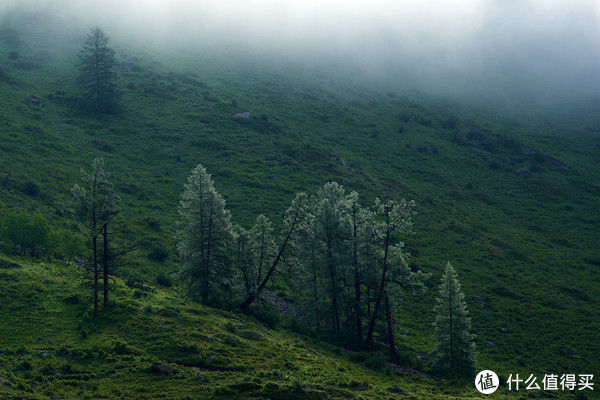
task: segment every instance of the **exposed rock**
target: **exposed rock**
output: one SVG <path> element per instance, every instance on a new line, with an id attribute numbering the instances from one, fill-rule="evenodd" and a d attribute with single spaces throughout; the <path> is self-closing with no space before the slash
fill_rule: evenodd
<path id="1" fill-rule="evenodd" d="M 159 364 L 154 367 L 154 368 L 156 371 L 167 375 L 172 375 L 174 372 L 174 368 L 171 366 L 167 364 Z"/>
<path id="2" fill-rule="evenodd" d="M 234 118 L 242 120 L 247 120 L 251 119 L 253 115 L 249 112 L 240 112 L 242 113 L 237 113 L 233 115 Z"/>
<path id="3" fill-rule="evenodd" d="M 520 168 L 516 170 L 515 169 L 515 174 L 526 178 L 531 176 L 531 171 L 525 168 Z"/>

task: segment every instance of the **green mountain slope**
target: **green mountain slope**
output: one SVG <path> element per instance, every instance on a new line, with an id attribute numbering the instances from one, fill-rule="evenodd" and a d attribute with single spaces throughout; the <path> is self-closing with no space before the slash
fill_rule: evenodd
<path id="1" fill-rule="evenodd" d="M 96 319 L 92 318 L 86 301 L 89 290 L 83 283 L 72 280 L 78 269 L 58 264 L 2 259 L 0 273 L 0 335 L 2 339 L 0 363 L 0 399 L 95 398 L 152 399 L 156 398 L 313 399 L 410 399 L 480 398 L 474 388 L 465 389 L 452 384 L 406 374 L 388 367 L 378 370 L 361 365 L 361 353 L 345 352 L 317 341 L 281 330 L 268 329 L 250 318 L 201 306 L 189 300 L 178 290 L 145 285 L 130 287 L 117 278 L 114 283 L 115 305 Z"/>
<path id="2" fill-rule="evenodd" d="M 60 212 L 59 204 L 79 177 L 79 169 L 96 156 L 102 156 L 113 173 L 126 216 L 136 230 L 150 242 L 163 243 L 172 251 L 163 264 L 145 259 L 149 249 L 140 249 L 118 273 L 153 282 L 157 274 L 177 270 L 173 238 L 179 193 L 189 171 L 200 161 L 213 175 L 218 190 L 223 193 L 236 221 L 248 225 L 261 211 L 279 223 L 282 212 L 297 190 L 312 191 L 332 179 L 360 192 L 365 204 L 380 194 L 417 200 L 416 234 L 407 245 L 412 249 L 412 265 L 432 274 L 426 298 L 407 296 L 398 314 L 401 344 L 421 353 L 432 350 L 433 297 L 444 263 L 450 260 L 459 272 L 476 331 L 480 365 L 506 376 L 510 373 L 599 373 L 600 348 L 596 344 L 600 327 L 599 306 L 600 178 L 600 132 L 596 126 L 556 127 L 539 120 L 511 119 L 455 105 L 414 98 L 361 81 L 346 82 L 330 72 L 250 61 L 242 55 L 227 58 L 214 51 L 195 57 L 178 52 L 149 54 L 121 45 L 118 49 L 123 110 L 119 115 L 95 117 L 78 113 L 73 107 L 76 52 L 82 41 L 40 24 L 33 30 L 8 22 L 0 29 L 0 65 L 0 208 L 41 210 L 57 224 L 72 227 L 72 222 Z M 239 112 L 250 112 L 256 117 L 248 120 L 232 117 Z M 102 346 L 110 346 L 111 334 L 101 333 Z M 46 326 L 48 334 L 65 328 L 62 321 L 58 327 Z M 24 324 L 21 331 L 33 334 L 35 326 Z M 29 343 L 24 336 L 10 346 Z M 42 278 L 33 279 L 46 292 Z M 57 298 L 42 307 L 61 304 Z M 105 325 L 118 338 L 115 326 Z M 132 346 L 143 342 L 126 339 Z M 12 330 L 19 325 L 2 324 Z"/>

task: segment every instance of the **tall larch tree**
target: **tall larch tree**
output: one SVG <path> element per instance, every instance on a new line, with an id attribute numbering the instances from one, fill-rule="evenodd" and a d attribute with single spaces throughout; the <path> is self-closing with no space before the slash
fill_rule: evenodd
<path id="1" fill-rule="evenodd" d="M 86 226 L 89 236 L 93 273 L 93 315 L 98 316 L 98 286 L 99 275 L 97 238 L 103 232 L 105 227 L 118 213 L 119 197 L 115 194 L 113 185 L 110 181 L 110 175 L 104 166 L 102 158 L 95 158 L 92 163 L 92 168 L 90 172 L 81 169 L 82 186 L 75 184 L 71 191 L 70 208 L 75 217 Z M 104 287 L 106 299 L 108 295 L 108 281 L 107 260 L 104 259 Z"/>
<path id="2" fill-rule="evenodd" d="M 475 371 L 474 354 L 474 336 L 471 332 L 471 320 L 468 313 L 467 307 L 456 272 L 449 262 L 447 265 L 441 283 L 435 307 L 436 317 L 434 324 L 434 337 L 439 343 L 435 351 L 433 366 L 438 371 L 451 376 L 468 376 Z"/>
<path id="3" fill-rule="evenodd" d="M 343 248 L 344 238 L 348 236 L 347 209 L 346 197 L 344 188 L 335 182 L 329 182 L 320 189 L 313 201 L 312 212 L 314 216 L 315 244 L 316 248 L 320 249 L 328 277 L 328 294 L 331 307 L 330 312 L 332 333 L 339 339 L 341 335 L 341 311 L 340 296 L 343 289 L 342 284 L 342 271 L 344 260 Z"/>
<path id="4" fill-rule="evenodd" d="M 79 83 L 85 108 L 90 108 L 99 113 L 106 113 L 113 112 L 117 106 L 116 65 L 115 51 L 108 45 L 109 39 L 102 29 L 93 26 L 79 54 Z"/>
<path id="5" fill-rule="evenodd" d="M 183 263 L 183 267 L 179 274 L 183 281 L 189 284 L 192 292 L 199 295 L 202 302 L 206 304 L 218 303 L 222 300 L 223 288 L 230 283 L 232 275 L 230 269 L 230 251 L 235 238 L 229 211 L 225 207 L 225 200 L 216 190 L 211 176 L 202 165 L 198 165 L 189 176 L 182 196 L 179 208 L 179 216 L 178 247 Z"/>

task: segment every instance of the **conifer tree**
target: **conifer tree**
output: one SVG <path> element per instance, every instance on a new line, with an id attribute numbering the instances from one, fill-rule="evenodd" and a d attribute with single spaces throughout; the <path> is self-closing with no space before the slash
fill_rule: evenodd
<path id="1" fill-rule="evenodd" d="M 115 80 L 116 76 L 115 67 L 116 69 L 115 51 L 108 46 L 108 36 L 98 27 L 92 27 L 79 55 L 79 82 L 86 107 L 92 107 L 97 113 L 105 113 L 114 111 L 116 104 L 116 97 L 117 93 Z"/>
<path id="2" fill-rule="evenodd" d="M 225 200 L 215 189 L 211 176 L 201 164 L 191 171 L 181 199 L 179 210 L 180 215 L 178 236 L 179 238 L 178 247 L 184 265 L 180 273 L 180 278 L 185 282 L 189 283 L 191 291 L 199 295 L 202 302 L 206 304 L 218 301 L 224 287 L 230 283 L 231 279 L 229 253 L 234 237 L 230 213 L 225 207 Z"/>
<path id="3" fill-rule="evenodd" d="M 330 306 L 330 313 L 332 333 L 339 339 L 341 335 L 342 306 L 341 301 L 343 286 L 342 278 L 344 274 L 345 257 L 344 238 L 349 236 L 348 206 L 344 188 L 336 182 L 328 182 L 320 189 L 313 200 L 312 213 L 314 215 L 315 245 L 320 251 L 327 274 L 328 286 L 327 290 Z"/>
<path id="4" fill-rule="evenodd" d="M 433 364 L 434 369 L 446 374 L 456 376 L 468 376 L 475 371 L 474 354 L 474 336 L 471 332 L 471 320 L 468 314 L 467 306 L 455 270 L 448 262 L 442 279 L 435 307 L 436 317 L 434 324 L 434 337 L 439 343 L 436 349 Z"/>
<path id="5" fill-rule="evenodd" d="M 107 224 L 117 215 L 119 210 L 118 205 L 119 197 L 114 193 L 114 188 L 109 179 L 111 175 L 105 170 L 103 159 L 97 158 L 92 161 L 92 169 L 89 173 L 81 169 L 83 186 L 76 185 L 71 189 L 70 208 L 75 217 L 85 224 L 89 233 L 90 244 L 92 255 L 94 301 L 94 316 L 98 315 L 98 281 L 99 277 L 98 258 L 97 239 L 100 233 L 104 232 Z M 108 281 L 107 260 L 104 259 L 104 291 L 106 305 L 108 293 Z"/>

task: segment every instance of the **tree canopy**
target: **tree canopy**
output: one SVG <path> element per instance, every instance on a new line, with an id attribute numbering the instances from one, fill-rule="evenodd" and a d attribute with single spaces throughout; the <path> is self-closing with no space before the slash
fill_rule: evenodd
<path id="1" fill-rule="evenodd" d="M 99 113 L 107 113 L 114 112 L 117 108 L 116 67 L 115 51 L 108 45 L 109 39 L 102 29 L 93 26 L 79 54 L 79 83 L 84 107 Z"/>

